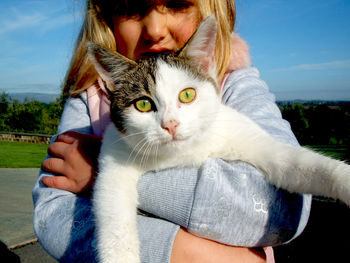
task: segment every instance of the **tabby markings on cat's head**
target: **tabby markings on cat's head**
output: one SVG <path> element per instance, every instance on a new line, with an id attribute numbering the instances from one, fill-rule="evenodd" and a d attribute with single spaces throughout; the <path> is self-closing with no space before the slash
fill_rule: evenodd
<path id="1" fill-rule="evenodd" d="M 183 131 L 179 130 L 185 123 L 185 119 L 194 115 L 195 102 L 203 91 L 199 88 L 204 83 L 210 83 L 214 85 L 214 81 L 203 74 L 195 67 L 191 66 L 187 61 L 168 54 L 150 58 L 139 62 L 136 67 L 118 76 L 114 83 L 114 92 L 110 93 L 111 101 L 111 117 L 119 131 L 129 134 L 140 132 L 140 127 L 145 130 L 150 129 L 156 130 L 160 134 L 164 131 L 165 135 L 154 135 L 154 137 L 160 138 L 167 137 L 172 140 L 180 140 L 184 138 Z M 155 134 L 149 130 L 149 134 Z M 183 116 L 181 114 L 187 115 L 187 117 Z M 178 129 L 181 133 L 177 133 Z"/>

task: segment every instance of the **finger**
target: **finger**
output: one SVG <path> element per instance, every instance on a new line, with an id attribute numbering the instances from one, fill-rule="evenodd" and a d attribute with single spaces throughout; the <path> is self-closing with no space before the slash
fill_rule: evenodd
<path id="1" fill-rule="evenodd" d="M 102 136 L 98 136 L 90 134 L 85 133 L 81 133 L 73 131 L 67 131 L 67 132 L 60 134 L 56 139 L 56 141 L 61 141 L 69 143 L 73 143 L 76 140 L 82 140 L 80 139 L 87 140 L 97 140 L 101 141 L 102 140 Z"/>
<path id="2" fill-rule="evenodd" d="M 64 142 L 53 142 L 48 148 L 48 154 L 52 156 L 55 156 L 60 158 L 65 159 L 66 153 L 67 155 L 67 151 L 71 146 L 72 145 Z"/>
<path id="3" fill-rule="evenodd" d="M 59 135 L 55 140 L 55 142 L 62 142 L 70 144 L 74 143 L 78 136 L 78 133 L 71 131 L 69 131 Z"/>
<path id="4" fill-rule="evenodd" d="M 41 169 L 47 172 L 49 172 L 62 175 L 67 175 L 65 162 L 64 161 L 63 159 L 55 158 L 48 158 L 44 160 L 41 166 Z"/>
<path id="5" fill-rule="evenodd" d="M 46 186 L 48 187 L 55 188 L 72 192 L 75 192 L 76 185 L 74 181 L 64 176 L 43 176 L 40 181 Z"/>

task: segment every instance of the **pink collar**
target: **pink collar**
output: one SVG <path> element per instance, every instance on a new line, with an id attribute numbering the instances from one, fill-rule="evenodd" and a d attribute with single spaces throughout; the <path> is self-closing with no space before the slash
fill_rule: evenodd
<path id="1" fill-rule="evenodd" d="M 91 120 L 91 124 L 93 131 L 94 135 L 102 136 L 107 125 L 111 122 L 110 115 L 110 102 L 108 98 L 107 93 L 103 82 L 99 77 L 97 84 L 93 85 L 87 89 L 87 96 L 89 112 Z M 221 91 L 225 84 L 228 77 L 233 71 L 250 66 L 251 64 L 249 52 L 248 47 L 245 41 L 239 37 L 236 33 L 232 33 L 232 49 L 230 62 L 228 66 L 225 74 L 221 83 Z"/>

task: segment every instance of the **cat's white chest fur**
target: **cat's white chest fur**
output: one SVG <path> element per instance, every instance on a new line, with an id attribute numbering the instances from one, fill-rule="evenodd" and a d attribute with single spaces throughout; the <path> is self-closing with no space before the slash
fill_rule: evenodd
<path id="1" fill-rule="evenodd" d="M 106 131 L 101 149 L 101 153 L 99 159 L 99 164 L 100 170 L 95 185 L 93 202 L 94 210 L 96 217 L 96 225 L 98 232 L 98 248 L 99 260 L 102 262 L 121 262 L 140 263 L 139 258 L 139 244 L 136 226 L 137 191 L 137 181 L 140 175 L 140 170 L 128 165 L 126 156 L 123 151 L 123 143 L 117 144 L 121 147 L 112 147 L 120 137 L 115 127 L 110 126 Z"/>

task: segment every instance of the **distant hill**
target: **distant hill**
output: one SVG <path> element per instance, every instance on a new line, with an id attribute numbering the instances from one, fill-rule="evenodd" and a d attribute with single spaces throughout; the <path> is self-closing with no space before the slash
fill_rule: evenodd
<path id="1" fill-rule="evenodd" d="M 30 100 L 36 100 L 41 102 L 46 103 L 54 102 L 60 95 L 59 94 L 55 94 L 37 93 L 8 93 L 12 100 L 17 100 L 21 103 L 23 103 L 26 98 Z"/>
<path id="2" fill-rule="evenodd" d="M 58 98 L 59 98 L 60 94 L 35 93 L 31 92 L 33 93 L 7 93 L 11 98 L 13 100 L 17 100 L 21 103 L 23 103 L 25 99 L 26 98 L 30 100 L 36 100 L 44 103 L 48 103 L 53 102 Z M 314 105 L 325 104 L 329 106 L 337 105 L 349 104 L 350 102 L 350 101 L 332 100 L 328 101 L 324 100 L 301 100 L 298 99 L 294 100 L 277 100 L 277 103 L 279 107 L 290 105 L 297 103 L 305 106 Z"/>
<path id="3" fill-rule="evenodd" d="M 304 106 L 317 105 L 337 106 L 348 104 L 350 103 L 350 101 L 348 100 L 328 100 L 330 101 L 324 100 L 286 100 L 282 101 L 277 101 L 278 106 L 283 107 L 283 106 L 287 106 L 295 104 L 300 104 Z"/>

